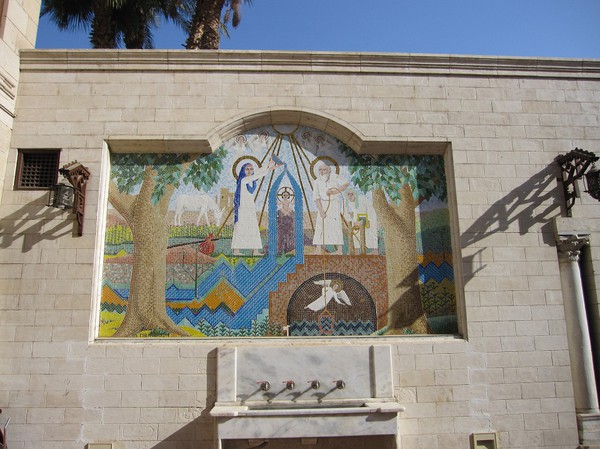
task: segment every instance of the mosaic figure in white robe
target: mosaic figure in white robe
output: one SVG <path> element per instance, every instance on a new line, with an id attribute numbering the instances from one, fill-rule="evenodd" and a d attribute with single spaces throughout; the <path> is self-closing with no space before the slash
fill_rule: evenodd
<path id="1" fill-rule="evenodd" d="M 234 224 L 233 237 L 231 243 L 231 247 L 234 251 L 234 255 L 240 255 L 240 250 L 247 249 L 253 250 L 253 255 L 259 255 L 263 247 L 260 233 L 258 220 L 254 200 L 254 196 L 257 186 L 257 180 L 265 176 L 271 171 L 275 169 L 275 163 L 271 160 L 266 168 L 265 166 L 254 172 L 254 166 L 249 162 L 243 165 L 238 176 L 237 184 L 234 199 Z"/>
<path id="2" fill-rule="evenodd" d="M 324 280 L 314 281 L 314 284 L 322 286 L 322 295 L 305 307 L 316 312 L 325 308 L 333 298 L 338 304 L 350 306 L 351 304 L 350 299 L 343 289 L 343 284 L 338 280 L 335 279 L 331 280 Z"/>
<path id="3" fill-rule="evenodd" d="M 355 227 L 352 239 L 352 244 L 355 249 L 361 249 L 361 236 L 359 230 L 361 226 L 364 226 L 365 238 L 365 243 L 366 249 L 372 250 L 374 254 L 378 254 L 378 222 L 377 215 L 373 206 L 366 196 L 359 194 L 355 189 L 349 188 L 345 193 L 347 200 L 346 215 L 348 218 L 348 226 Z"/>
<path id="4" fill-rule="evenodd" d="M 315 226 L 315 233 L 313 239 L 313 245 L 320 246 L 323 252 L 325 245 L 337 245 L 336 253 L 341 254 L 344 241 L 343 236 L 343 227 L 341 215 L 342 193 L 348 187 L 349 183 L 336 174 L 332 172 L 331 166 L 319 160 L 317 167 L 318 176 L 314 183 L 313 192 L 313 198 L 318 210 Z"/>

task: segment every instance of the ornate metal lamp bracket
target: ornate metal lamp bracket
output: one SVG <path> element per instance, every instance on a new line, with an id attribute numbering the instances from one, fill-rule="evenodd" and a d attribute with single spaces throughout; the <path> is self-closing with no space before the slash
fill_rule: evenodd
<path id="1" fill-rule="evenodd" d="M 82 237 L 86 194 L 86 185 L 90 175 L 90 173 L 88 169 L 80 163 L 73 161 L 59 169 L 59 173 L 65 177 L 74 188 L 74 193 L 73 212 L 76 216 L 77 224 L 77 234 Z"/>
<path id="2" fill-rule="evenodd" d="M 577 148 L 564 155 L 560 155 L 555 158 L 555 162 L 561 167 L 562 173 L 562 177 L 557 180 L 562 183 L 563 188 L 566 211 L 568 217 L 572 216 L 571 209 L 575 203 L 575 200 L 579 195 L 575 186 L 575 181 L 583 177 L 587 169 L 595 162 L 599 159 L 594 153 Z"/>

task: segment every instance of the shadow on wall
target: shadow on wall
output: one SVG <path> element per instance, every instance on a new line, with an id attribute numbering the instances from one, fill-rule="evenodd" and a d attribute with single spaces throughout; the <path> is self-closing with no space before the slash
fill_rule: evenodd
<path id="1" fill-rule="evenodd" d="M 186 391 L 189 406 L 174 406 L 175 415 L 174 422 L 158 422 L 158 438 L 162 437 L 169 427 L 181 426 L 178 430 L 159 441 L 152 449 L 214 449 L 216 437 L 215 433 L 214 418 L 208 414 L 213 407 L 216 400 L 217 356 L 217 350 L 213 349 L 207 355 L 206 382 L 205 387 Z M 179 394 L 183 391 L 178 391 L 174 394 Z M 161 426 L 165 426 L 164 431 Z"/>
<path id="2" fill-rule="evenodd" d="M 39 201 L 34 201 L 22 207 L 10 214 L 0 219 L 0 248 L 13 248 L 16 241 L 22 238 L 22 244 L 21 249 L 23 253 L 29 252 L 33 247 L 42 241 L 51 241 L 56 240 L 65 235 L 70 235 L 77 236 L 74 215 L 58 209 L 48 207 L 39 203 Z"/>
<path id="3" fill-rule="evenodd" d="M 396 291 L 401 292 L 400 296 L 392 303 L 386 314 L 388 317 L 388 323 L 390 320 L 389 314 L 392 316 L 392 329 L 403 329 L 410 326 L 412 332 L 420 334 L 427 334 L 431 332 L 424 314 L 421 297 L 420 286 L 418 282 L 419 276 L 418 269 L 414 268 L 402 281 L 396 285 Z"/>
<path id="4" fill-rule="evenodd" d="M 559 200 L 561 195 L 559 186 L 556 182 L 557 174 L 555 165 L 550 165 L 514 189 L 510 193 L 494 203 L 477 218 L 468 229 L 461 234 L 461 248 L 480 247 L 472 255 L 463 257 L 465 270 L 464 277 L 466 283 L 470 281 L 477 273 L 486 267 L 484 253 L 487 247 L 478 245 L 478 243 L 498 233 L 513 232 L 523 236 L 532 231 L 541 231 L 544 243 L 550 246 L 555 246 L 552 228 L 551 219 L 561 214 L 561 204 Z"/>

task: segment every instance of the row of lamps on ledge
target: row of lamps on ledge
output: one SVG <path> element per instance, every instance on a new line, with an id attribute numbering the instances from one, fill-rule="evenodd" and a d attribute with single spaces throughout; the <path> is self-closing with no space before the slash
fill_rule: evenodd
<path id="1" fill-rule="evenodd" d="M 585 179 L 584 191 L 595 199 L 600 201 L 600 170 L 596 167 L 595 163 L 600 158 L 593 153 L 576 147 L 575 149 L 565 154 L 556 157 L 555 162 L 560 166 L 562 173 L 562 177 L 557 180 L 562 183 L 563 187 L 565 205 L 567 216 L 572 217 L 571 209 L 575 203 L 575 199 L 579 197 L 578 184 L 575 182 L 582 178 Z"/>
<path id="2" fill-rule="evenodd" d="M 565 205 L 567 216 L 572 216 L 571 208 L 575 205 L 575 199 L 579 197 L 579 193 L 576 181 L 585 177 L 585 191 L 595 199 L 600 201 L 600 170 L 594 165 L 600 158 L 593 153 L 579 148 L 575 149 L 565 154 L 557 156 L 555 161 L 561 168 L 562 176 L 559 180 L 563 186 Z M 59 173 L 63 176 L 62 180 L 51 188 L 48 205 L 62 210 L 71 209 L 76 216 L 77 222 L 77 232 L 80 237 L 83 231 L 86 186 L 90 173 L 86 167 L 77 161 L 73 161 L 59 169 Z"/>
<path id="3" fill-rule="evenodd" d="M 59 173 L 63 176 L 62 180 L 51 188 L 49 196 L 48 206 L 64 210 L 71 209 L 76 216 L 78 236 L 82 236 L 83 232 L 84 213 L 85 207 L 86 187 L 90 174 L 89 170 L 83 165 L 77 161 L 73 161 L 59 169 Z"/>

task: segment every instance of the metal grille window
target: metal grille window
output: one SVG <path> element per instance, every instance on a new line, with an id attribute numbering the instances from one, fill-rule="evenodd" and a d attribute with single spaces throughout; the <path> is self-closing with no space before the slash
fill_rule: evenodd
<path id="1" fill-rule="evenodd" d="M 57 183 L 60 150 L 19 150 L 17 165 L 17 173 L 15 187 L 18 189 L 28 190 L 47 189 Z"/>

